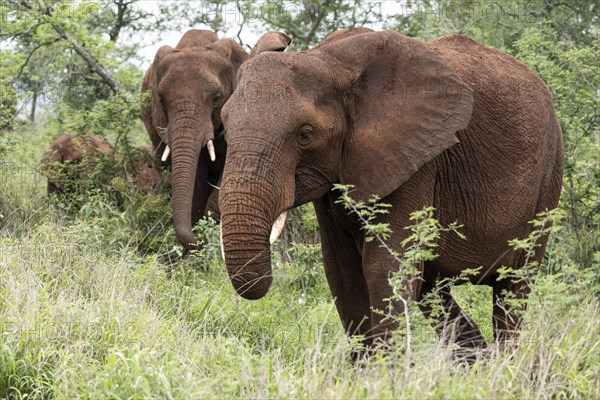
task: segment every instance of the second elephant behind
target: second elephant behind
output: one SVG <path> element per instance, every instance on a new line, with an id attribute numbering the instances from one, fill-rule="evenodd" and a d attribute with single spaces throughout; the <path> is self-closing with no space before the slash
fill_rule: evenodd
<path id="1" fill-rule="evenodd" d="M 172 203 L 174 224 L 177 238 L 182 244 L 191 249 L 197 248 L 198 242 L 191 228 L 206 212 L 211 195 L 219 184 L 226 156 L 226 146 L 221 118 L 221 109 L 235 89 L 238 69 L 250 57 L 238 43 L 230 39 L 219 39 L 213 31 L 192 29 L 185 33 L 175 48 L 163 46 L 158 50 L 152 64 L 145 74 L 141 90 L 150 94 L 149 104 L 142 108 L 141 116 L 158 157 L 171 165 Z M 261 37 L 253 50 L 252 55 L 268 51 L 283 51 L 291 39 L 282 33 L 270 32 Z M 211 202 L 214 210 L 216 201 Z"/>

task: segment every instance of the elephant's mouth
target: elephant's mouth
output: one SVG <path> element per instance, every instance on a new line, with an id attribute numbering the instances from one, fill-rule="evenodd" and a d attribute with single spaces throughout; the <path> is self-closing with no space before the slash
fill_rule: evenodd
<path id="1" fill-rule="evenodd" d="M 326 180 L 321 180 L 316 184 L 308 185 L 304 184 L 305 181 L 302 177 L 302 172 L 297 170 L 294 177 L 295 184 L 293 205 L 289 208 L 295 208 L 320 198 L 327 193 L 334 186 Z"/>
<path id="2" fill-rule="evenodd" d="M 165 148 L 161 156 L 161 161 L 166 162 L 169 156 L 171 151 L 171 147 L 166 139 L 161 139 L 161 143 L 165 145 Z M 222 122 L 215 131 L 214 129 L 214 141 L 220 140 L 224 140 L 225 130 Z M 206 145 L 212 149 L 209 150 L 211 153 L 210 157 L 213 162 L 216 158 L 214 154 L 214 145 L 212 140 Z M 168 128 L 157 128 L 162 129 L 166 132 Z"/>

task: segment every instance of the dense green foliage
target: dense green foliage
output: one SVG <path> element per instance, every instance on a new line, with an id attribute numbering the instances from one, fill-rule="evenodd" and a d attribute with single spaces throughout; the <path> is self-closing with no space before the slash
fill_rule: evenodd
<path id="1" fill-rule="evenodd" d="M 0 3 L 0 276 L 0 398 L 452 398 L 600 398 L 600 188 L 600 90 L 598 5 L 593 1 L 513 0 L 494 4 L 477 1 L 403 1 L 404 14 L 381 21 L 383 10 L 361 0 L 264 3 L 261 9 L 250 1 L 160 2 L 160 16 L 124 0 L 72 3 L 57 1 L 11 0 Z M 392 352 L 354 364 L 348 359 L 353 346 L 345 337 L 323 273 L 316 220 L 310 205 L 292 211 L 281 241 L 274 245 L 274 286 L 264 299 L 250 303 L 234 293 L 220 255 L 218 227 L 209 220 L 201 220 L 194 229 L 204 246 L 199 252 L 185 253 L 173 234 L 169 193 L 137 192 L 130 183 L 131 148 L 149 141 L 138 117 L 140 100 L 137 95 L 143 70 L 138 67 L 139 36 L 177 25 L 183 32 L 188 25 L 259 33 L 273 28 L 293 35 L 297 50 L 312 46 L 335 29 L 379 23 L 423 40 L 458 31 L 517 57 L 539 75 L 551 89 L 565 138 L 565 175 L 559 214 L 565 217 L 557 221 L 529 301 L 523 333 L 516 343 L 503 350 L 493 346 L 471 366 L 454 359 L 455 349 L 443 343 L 416 309 L 410 313 L 410 342 L 401 334 Z M 52 139 L 62 133 L 93 133 L 107 139 L 124 157 L 101 165 L 66 198 L 48 198 L 38 164 Z M 451 289 L 463 308 L 476 320 L 487 340 L 492 340 L 490 289 L 465 285 Z M 437 226 L 430 209 L 416 215 L 411 257 L 434 257 Z M 513 242 L 525 249 L 535 245 L 535 237 Z M 373 223 L 371 233 L 384 237 L 386 228 Z M 39 105 L 31 112 L 35 97 Z"/>

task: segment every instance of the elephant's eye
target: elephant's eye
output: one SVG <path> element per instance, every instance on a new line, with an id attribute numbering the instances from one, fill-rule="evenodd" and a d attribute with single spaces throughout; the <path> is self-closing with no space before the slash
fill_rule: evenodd
<path id="1" fill-rule="evenodd" d="M 213 106 L 217 107 L 220 102 L 221 98 L 221 94 L 218 94 L 218 93 L 214 95 L 212 100 Z"/>
<path id="2" fill-rule="evenodd" d="M 313 131 L 312 127 L 308 126 L 303 126 L 298 132 L 297 138 L 300 145 L 307 145 L 312 141 L 313 135 Z"/>

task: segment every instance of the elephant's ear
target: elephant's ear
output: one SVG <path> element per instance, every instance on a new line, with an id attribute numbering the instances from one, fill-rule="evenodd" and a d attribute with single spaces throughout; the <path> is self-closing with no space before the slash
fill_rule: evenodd
<path id="1" fill-rule="evenodd" d="M 142 85 L 142 93 L 149 92 L 150 99 L 146 104 L 142 106 L 142 118 L 153 144 L 154 148 L 161 151 L 165 149 L 163 143 L 163 149 L 158 149 L 164 136 L 160 131 L 167 127 L 167 117 L 160 102 L 158 91 L 158 84 L 159 84 L 157 72 L 160 61 L 167 55 L 176 50 L 169 46 L 162 46 L 157 52 L 152 64 L 145 74 Z"/>
<path id="2" fill-rule="evenodd" d="M 424 44 L 395 32 L 383 32 L 363 33 L 322 46 L 318 51 L 334 57 L 331 61 L 338 70 L 349 71 L 344 90 L 348 95 L 346 109 L 348 125 L 348 134 L 345 140 L 340 177 L 342 183 L 354 185 L 355 189 L 351 196 L 358 200 L 366 201 L 374 194 L 384 198 L 406 181 L 423 165 L 458 142 L 455 132 L 466 128 L 469 122 L 473 104 L 472 91 L 444 61 L 440 56 Z"/>
<path id="3" fill-rule="evenodd" d="M 261 36 L 254 47 L 251 52 L 251 57 L 266 51 L 270 51 L 283 52 L 288 46 L 292 40 L 289 36 L 281 32 L 267 32 Z"/>

